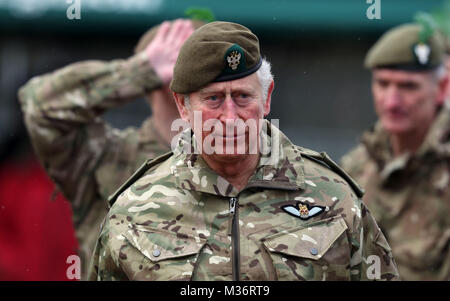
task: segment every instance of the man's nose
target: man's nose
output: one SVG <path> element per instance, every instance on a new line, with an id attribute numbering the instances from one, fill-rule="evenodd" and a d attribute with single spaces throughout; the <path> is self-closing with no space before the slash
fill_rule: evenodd
<path id="1" fill-rule="evenodd" d="M 384 105 L 386 109 L 390 109 L 395 108 L 400 106 L 402 102 L 401 100 L 401 96 L 397 87 L 393 86 L 392 86 L 387 89 L 385 94 Z"/>
<path id="2" fill-rule="evenodd" d="M 224 102 L 222 106 L 222 113 L 220 117 L 220 118 L 222 122 L 226 122 L 226 120 L 236 120 L 238 117 L 236 103 L 235 103 L 230 95 L 227 95 Z"/>

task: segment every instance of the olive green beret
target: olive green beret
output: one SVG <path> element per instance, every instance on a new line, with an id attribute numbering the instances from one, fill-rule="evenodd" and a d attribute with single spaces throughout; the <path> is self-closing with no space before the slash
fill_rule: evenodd
<path id="1" fill-rule="evenodd" d="M 260 53 L 259 40 L 249 29 L 241 25 L 235 23 L 216 21 L 207 24 L 199 28 L 186 40 L 181 49 L 174 68 L 173 78 L 170 86 L 171 90 L 177 93 L 184 94 L 192 93 L 213 82 L 227 81 L 241 78 L 249 75 L 257 71 L 261 65 L 262 60 Z"/>
<path id="2" fill-rule="evenodd" d="M 160 26 L 160 24 L 154 26 L 149 29 L 142 35 L 134 49 L 135 53 L 137 53 L 143 51 L 147 46 L 154 38 Z M 200 20 L 191 20 L 192 26 L 193 25 L 194 29 L 196 29 L 204 25 L 206 23 Z M 170 21 L 172 27 L 174 21 Z"/>
<path id="3" fill-rule="evenodd" d="M 368 52 L 364 63 L 365 67 L 370 69 L 375 68 L 388 68 L 406 70 L 429 70 L 434 68 L 442 63 L 444 55 L 444 43 L 440 34 L 436 31 L 424 42 L 420 42 L 420 34 L 422 27 L 417 24 L 406 24 L 394 28 L 385 33 Z"/>

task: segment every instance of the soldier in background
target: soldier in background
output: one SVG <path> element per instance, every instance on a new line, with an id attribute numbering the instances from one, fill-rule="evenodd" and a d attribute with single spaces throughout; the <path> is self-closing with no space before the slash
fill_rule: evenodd
<path id="1" fill-rule="evenodd" d="M 71 201 L 74 214 L 74 222 L 80 247 L 79 253 L 82 263 L 82 274 L 84 279 L 101 223 L 108 210 L 106 199 L 147 159 L 156 157 L 170 150 L 170 141 L 174 133 L 169 130 L 173 120 L 179 117 L 173 98 L 168 89 L 173 73 L 173 69 L 180 47 L 188 36 L 204 22 L 178 19 L 172 22 L 165 22 L 144 34 L 135 49 L 136 54 L 125 60 L 115 60 L 110 62 L 94 61 L 79 62 L 45 75 L 35 77 L 19 90 L 19 97 L 28 131 L 34 148 L 41 162 L 50 176 L 67 199 Z M 101 115 L 109 109 L 117 107 L 134 100 L 146 95 L 153 115 L 142 123 L 141 128 L 114 129 L 102 120 Z"/>
<path id="2" fill-rule="evenodd" d="M 444 66 L 444 53 L 442 37 L 435 31 L 426 35 L 423 26 L 416 24 L 407 24 L 395 28 L 385 33 L 369 51 L 365 60 L 365 67 L 372 71 L 372 90 L 375 108 L 379 119 L 374 128 L 363 135 L 360 144 L 342 159 L 342 166 L 366 191 L 363 200 L 383 230 L 391 246 L 403 280 L 450 280 L 450 105 L 444 102 L 447 78 Z"/>
<path id="3" fill-rule="evenodd" d="M 324 153 L 319 153 L 293 145 L 283 133 L 263 118 L 269 114 L 274 83 L 270 63 L 261 57 L 258 38 L 247 28 L 239 24 L 226 22 L 212 22 L 196 30 L 183 46 L 178 57 L 171 86 L 181 116 L 190 126 L 180 135 L 176 150 L 144 165 L 112 198 L 118 197 L 105 219 L 96 247 L 89 274 L 89 280 L 368 280 L 398 280 L 398 272 L 388 244 L 376 223 L 360 200 L 362 194 L 357 185 Z M 255 127 L 228 126 L 239 121 Z M 231 143 L 231 148 L 225 152 L 219 147 Z M 206 142 L 215 136 L 212 149 Z M 212 121 L 214 129 L 207 127 Z M 192 60 L 200 55 L 201 60 Z"/>

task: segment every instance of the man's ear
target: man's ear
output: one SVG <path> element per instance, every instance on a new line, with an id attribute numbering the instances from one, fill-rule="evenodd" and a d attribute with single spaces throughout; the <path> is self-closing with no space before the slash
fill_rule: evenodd
<path id="1" fill-rule="evenodd" d="M 267 97 L 264 104 L 264 116 L 266 116 L 270 113 L 271 101 L 271 97 L 274 87 L 274 82 L 273 79 L 268 89 Z"/>
<path id="2" fill-rule="evenodd" d="M 180 94 L 173 92 L 173 96 L 179 113 L 182 119 L 188 122 L 190 122 L 189 117 L 189 112 L 186 104 L 185 97 L 183 94 Z"/>

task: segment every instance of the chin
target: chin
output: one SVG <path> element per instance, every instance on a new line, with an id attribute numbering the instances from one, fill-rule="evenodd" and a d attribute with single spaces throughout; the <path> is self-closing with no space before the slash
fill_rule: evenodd
<path id="1" fill-rule="evenodd" d="M 383 122 L 383 127 L 388 133 L 393 134 L 403 134 L 407 133 L 411 131 L 410 127 L 397 121 L 398 122 Z"/>

